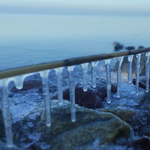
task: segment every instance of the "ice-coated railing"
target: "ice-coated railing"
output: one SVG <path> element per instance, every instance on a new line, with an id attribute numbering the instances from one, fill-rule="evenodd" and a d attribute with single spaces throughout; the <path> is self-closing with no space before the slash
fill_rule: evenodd
<path id="1" fill-rule="evenodd" d="M 141 53 L 145 53 L 146 60 L 145 64 L 146 68 L 146 92 L 150 91 L 149 90 L 149 66 L 150 48 L 143 48 L 145 49 L 140 49 L 136 50 L 126 51 L 115 53 L 97 55 L 81 57 L 77 58 L 73 58 L 60 61 L 53 62 L 40 64 L 36 65 L 28 66 L 12 69 L 6 70 L 0 72 L 0 85 L 2 93 L 2 106 L 3 120 L 5 128 L 5 133 L 7 145 L 8 147 L 12 147 L 13 145 L 13 140 L 11 124 L 11 116 L 9 104 L 8 91 L 8 85 L 9 81 L 13 80 L 16 86 L 16 88 L 21 89 L 23 86 L 23 82 L 25 78 L 26 77 L 31 75 L 34 73 L 39 72 L 42 80 L 43 97 L 45 105 L 45 112 L 46 124 L 49 128 L 51 125 L 51 119 L 50 110 L 51 108 L 50 103 L 50 99 L 48 81 L 48 76 L 50 69 L 55 69 L 57 80 L 58 101 L 61 106 L 63 103 L 62 77 L 62 73 L 63 67 L 68 67 L 69 81 L 70 102 L 71 104 L 71 121 L 74 122 L 76 121 L 75 95 L 75 89 L 74 76 L 73 72 L 74 70 L 74 66 L 80 64 L 82 68 L 83 78 L 83 90 L 86 92 L 88 88 L 87 83 L 87 68 L 90 61 L 92 68 L 92 85 L 94 89 L 96 86 L 96 69 L 98 61 L 103 60 L 104 60 L 106 68 L 107 84 L 107 103 L 110 104 L 111 102 L 111 75 L 110 68 L 111 58 L 117 58 L 118 62 L 117 81 L 117 95 L 118 99 L 120 96 L 120 92 L 121 70 L 121 65 L 125 56 L 128 56 L 128 82 L 131 83 L 132 81 L 132 65 L 133 55 L 137 56 L 136 57 L 136 92 L 138 96 L 139 90 L 139 77 L 140 61 Z"/>

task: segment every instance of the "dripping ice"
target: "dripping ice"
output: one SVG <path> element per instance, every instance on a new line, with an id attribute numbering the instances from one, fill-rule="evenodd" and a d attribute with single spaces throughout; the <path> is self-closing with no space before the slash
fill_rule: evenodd
<path id="1" fill-rule="evenodd" d="M 145 72 L 146 76 L 146 92 L 149 92 L 149 62 L 150 52 L 146 52 L 145 57 L 146 55 L 146 74 Z"/>
<path id="2" fill-rule="evenodd" d="M 73 74 L 74 68 L 74 66 L 70 66 L 69 68 L 68 66 L 69 80 L 69 92 L 70 96 L 71 110 L 71 121 L 74 122 L 76 121 L 76 115 L 75 100 L 75 86 Z"/>
<path id="3" fill-rule="evenodd" d="M 57 82 L 57 86 L 58 100 L 60 105 L 64 104 L 63 103 L 63 96 L 62 83 L 62 73 L 63 67 L 59 67 L 61 68 L 56 68 L 55 70 L 56 72 Z"/>
<path id="4" fill-rule="evenodd" d="M 120 57 L 116 58 L 118 59 L 118 65 L 117 78 L 117 98 L 120 98 L 120 89 L 121 75 L 121 65 L 123 61 L 123 58 L 125 57 Z"/>
<path id="5" fill-rule="evenodd" d="M 99 61 L 95 62 L 97 61 L 93 62 L 91 62 L 92 68 L 92 84 L 93 88 L 96 88 L 96 69 L 98 62 Z"/>
<path id="6" fill-rule="evenodd" d="M 128 83 L 132 83 L 132 66 L 133 56 L 135 55 L 128 55 Z"/>
<path id="7" fill-rule="evenodd" d="M 139 92 L 139 74 L 140 66 L 140 62 L 141 54 L 136 54 L 136 93 L 138 96 Z"/>
<path id="8" fill-rule="evenodd" d="M 51 125 L 51 121 L 50 108 L 50 100 L 49 89 L 48 80 L 49 70 L 44 70 L 46 71 L 42 71 L 41 70 L 40 75 L 42 79 L 42 87 L 44 99 L 45 105 L 45 113 L 46 121 L 46 125 L 49 126 Z"/>
<path id="9" fill-rule="evenodd" d="M 8 94 L 8 81 L 9 83 L 8 79 L 3 79 L 2 81 L 1 79 L 0 85 L 1 83 L 2 93 L 3 93 L 2 96 L 2 110 L 4 111 L 2 111 L 4 123 L 5 129 L 6 142 L 8 147 L 12 147 L 13 145 L 13 138 L 12 134 L 11 121 L 11 116 L 9 103 Z"/>
<path id="10" fill-rule="evenodd" d="M 107 82 L 107 103 L 110 104 L 111 102 L 111 78 L 110 65 L 111 59 L 107 59 L 103 61 L 105 61 L 106 70 Z"/>
<path id="11" fill-rule="evenodd" d="M 85 91 L 86 93 L 87 89 L 87 75 L 88 63 L 83 63 L 85 64 L 81 64 L 83 77 L 83 91 Z"/>

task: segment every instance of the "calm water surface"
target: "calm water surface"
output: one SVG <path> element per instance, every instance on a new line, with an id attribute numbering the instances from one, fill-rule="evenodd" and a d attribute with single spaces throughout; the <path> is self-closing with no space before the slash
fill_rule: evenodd
<path id="1" fill-rule="evenodd" d="M 149 28 L 150 21 L 150 17 L 126 16 L 91 16 L 59 15 L 34 15 L 12 14 L 0 14 L 0 69 L 3 69 L 21 66 L 46 62 L 81 56 L 85 56 L 113 52 L 113 48 L 112 44 L 114 41 L 118 41 L 122 43 L 126 46 L 131 45 L 135 46 L 137 48 L 140 44 L 146 47 L 150 47 L 150 26 Z"/>

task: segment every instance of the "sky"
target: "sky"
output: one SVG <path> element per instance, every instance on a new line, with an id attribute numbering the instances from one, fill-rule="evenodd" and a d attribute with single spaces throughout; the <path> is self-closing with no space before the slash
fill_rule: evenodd
<path id="1" fill-rule="evenodd" d="M 150 0 L 1 0 L 0 3 L 0 13 L 18 13 L 37 14 L 80 14 L 78 15 L 85 14 L 91 15 L 108 14 L 115 14 L 144 15 L 150 15 L 150 10 L 149 8 L 150 4 Z"/>

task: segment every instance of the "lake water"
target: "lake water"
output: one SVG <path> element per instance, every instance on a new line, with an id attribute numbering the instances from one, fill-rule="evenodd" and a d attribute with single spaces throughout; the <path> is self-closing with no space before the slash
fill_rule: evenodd
<path id="1" fill-rule="evenodd" d="M 143 45 L 145 47 L 150 47 L 150 26 L 150 17 L 142 16 L 90 16 L 82 15 L 84 16 L 72 15 L 45 15 L 11 14 L 0 14 L 0 70 L 3 69 L 15 67 L 52 61 L 75 57 L 84 56 L 107 53 L 113 52 L 113 47 L 112 43 L 115 41 L 119 41 L 126 46 L 132 45 L 137 48 L 139 45 Z"/>

